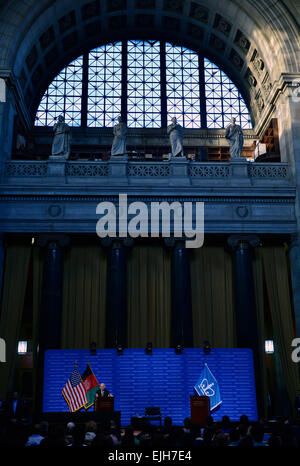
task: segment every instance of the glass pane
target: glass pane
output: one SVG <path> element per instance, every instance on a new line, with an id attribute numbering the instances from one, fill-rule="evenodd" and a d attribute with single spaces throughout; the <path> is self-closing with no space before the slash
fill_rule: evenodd
<path id="1" fill-rule="evenodd" d="M 187 128 L 201 128 L 200 103 L 199 63 L 198 54 L 183 47 L 175 46 L 167 42 L 166 47 L 166 70 L 167 92 L 167 105 L 168 125 L 175 116 L 180 124 Z"/>
<path id="2" fill-rule="evenodd" d="M 91 127 L 109 127 L 114 126 L 115 121 L 121 112 L 121 99 L 122 87 L 121 83 L 122 75 L 122 42 L 117 42 L 94 49 L 89 54 L 88 87 L 88 107 L 87 124 Z"/>
<path id="3" fill-rule="evenodd" d="M 59 115 L 63 115 L 67 124 L 70 126 L 81 126 L 81 107 L 82 85 L 82 77 L 83 57 L 79 57 L 62 70 L 50 85 L 44 95 L 41 101 L 36 115 L 35 124 L 37 126 L 53 126 L 56 122 Z"/>
<path id="4" fill-rule="evenodd" d="M 128 41 L 127 46 L 128 51 L 127 56 L 128 65 L 127 74 L 128 85 L 127 92 L 127 105 L 128 119 L 127 123 L 129 127 L 145 127 L 152 128 L 161 126 L 161 85 L 160 62 L 160 43 L 156 41 L 135 41 Z"/>
<path id="5" fill-rule="evenodd" d="M 236 118 L 236 123 L 245 129 L 252 129 L 251 117 L 243 99 L 237 88 L 224 72 L 222 71 L 214 64 L 207 59 L 204 59 L 205 88 L 206 98 L 207 124 L 208 128 L 225 128 L 230 124 L 232 116 Z"/>

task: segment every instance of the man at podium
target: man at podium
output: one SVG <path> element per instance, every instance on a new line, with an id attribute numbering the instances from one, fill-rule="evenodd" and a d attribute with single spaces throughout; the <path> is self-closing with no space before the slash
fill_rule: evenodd
<path id="1" fill-rule="evenodd" d="M 96 393 L 95 397 L 94 408 L 95 411 L 114 411 L 114 397 L 106 388 L 104 383 L 101 383 L 99 389 Z"/>
<path id="2" fill-rule="evenodd" d="M 111 397 L 113 396 L 106 388 L 105 384 L 101 382 L 99 390 L 96 393 L 96 399 L 99 398 L 107 397 Z"/>

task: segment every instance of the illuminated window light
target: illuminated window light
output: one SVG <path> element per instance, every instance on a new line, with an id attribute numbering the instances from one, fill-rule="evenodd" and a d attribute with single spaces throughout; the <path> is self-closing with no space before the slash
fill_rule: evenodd
<path id="1" fill-rule="evenodd" d="M 26 354 L 27 352 L 27 341 L 19 341 L 18 344 L 18 354 Z"/>
<path id="2" fill-rule="evenodd" d="M 274 344 L 273 340 L 266 340 L 265 343 L 265 352 L 268 354 L 273 354 L 274 352 Z"/>

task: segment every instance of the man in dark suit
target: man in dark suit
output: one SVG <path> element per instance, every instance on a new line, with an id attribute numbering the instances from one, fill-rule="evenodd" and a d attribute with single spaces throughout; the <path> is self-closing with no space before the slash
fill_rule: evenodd
<path id="1" fill-rule="evenodd" d="M 96 398 L 101 397 L 108 397 L 112 396 L 106 388 L 104 383 L 102 383 L 100 384 L 100 388 L 96 393 Z"/>

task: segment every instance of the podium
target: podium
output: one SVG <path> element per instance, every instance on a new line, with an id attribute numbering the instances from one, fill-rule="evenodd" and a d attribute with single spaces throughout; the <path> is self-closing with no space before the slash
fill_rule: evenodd
<path id="1" fill-rule="evenodd" d="M 114 397 L 99 397 L 95 399 L 94 407 L 94 411 L 114 411 Z"/>
<path id="2" fill-rule="evenodd" d="M 210 401 L 209 397 L 205 396 L 190 396 L 191 419 L 194 424 L 202 427 L 206 425 L 206 420 L 210 413 Z"/>

